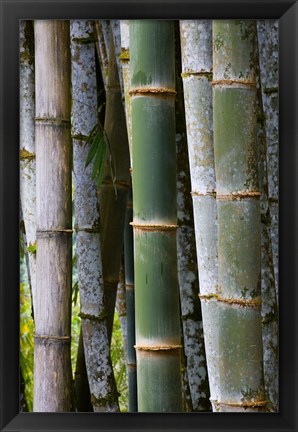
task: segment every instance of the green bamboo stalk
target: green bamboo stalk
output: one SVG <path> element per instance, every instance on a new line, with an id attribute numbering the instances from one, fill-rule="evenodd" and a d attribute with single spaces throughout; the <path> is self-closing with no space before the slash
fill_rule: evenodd
<path id="1" fill-rule="evenodd" d="M 99 210 L 96 182 L 91 179 L 92 166 L 85 167 L 86 160 L 89 149 L 86 143 L 87 138 L 97 121 L 97 96 L 94 35 L 93 22 L 83 20 L 81 21 L 71 21 L 72 85 L 72 126 L 73 148 L 74 192 L 76 223 L 76 248 L 78 260 L 78 281 L 80 294 L 82 327 L 86 365 L 93 407 L 96 412 L 103 411 L 112 412 L 119 411 L 117 393 L 110 356 L 106 319 L 100 243 Z"/>
<path id="2" fill-rule="evenodd" d="M 175 116 L 175 66 L 174 23 L 170 21 L 137 21 L 130 21 L 130 60 L 132 119 L 133 177 L 134 217 L 133 225 L 134 231 L 136 334 L 138 394 L 138 411 L 143 412 L 178 412 L 182 410 L 180 363 L 181 349 L 178 282 L 177 277 L 177 251 L 176 236 L 177 222 L 176 189 Z"/>
<path id="3" fill-rule="evenodd" d="M 70 343 L 71 313 L 71 279 L 72 227 L 71 188 L 71 147 L 70 124 L 70 58 L 69 21 L 39 20 L 34 22 L 35 36 L 36 106 L 36 179 L 37 223 L 37 283 L 36 300 L 34 306 L 35 321 L 34 372 L 34 412 L 66 412 L 71 410 L 72 375 L 71 370 Z"/>
<path id="4" fill-rule="evenodd" d="M 266 404 L 264 391 L 263 372 L 261 318 L 261 242 L 258 161 L 256 113 L 256 25 L 255 21 L 229 20 L 213 21 L 213 93 L 215 165 L 217 188 L 218 234 L 218 294 L 216 298 L 218 304 L 219 322 L 219 395 L 218 404 L 220 411 L 255 412 L 264 410 Z"/>
<path id="5" fill-rule="evenodd" d="M 212 72 L 212 24 L 210 20 L 190 21 L 180 21 L 182 64 L 182 73 L 189 159 L 194 217 L 195 234 L 200 287 L 200 292 L 205 344 L 212 408 L 215 412 L 217 408 L 219 374 L 218 361 L 218 309 L 213 297 L 217 294 L 218 272 L 217 249 L 217 223 L 216 190 L 214 165 L 213 132 L 212 90 L 211 86 Z"/>
<path id="6" fill-rule="evenodd" d="M 34 41 L 33 22 L 21 20 L 20 23 L 20 198 L 26 234 L 27 246 L 36 246 L 36 166 L 35 143 L 35 126 L 34 122 L 35 112 L 35 87 L 34 54 Z M 28 261 L 28 273 L 30 273 L 30 287 L 32 295 L 32 299 L 35 303 L 36 293 L 36 253 L 27 253 L 26 258 Z"/>
<path id="7" fill-rule="evenodd" d="M 177 159 L 177 198 L 178 221 L 179 227 L 177 240 L 178 258 L 178 275 L 180 290 L 181 312 L 182 317 L 184 350 L 186 358 L 186 372 L 188 377 L 192 406 L 192 411 L 210 411 L 210 397 L 203 332 L 201 306 L 198 296 L 199 288 L 198 271 L 193 213 L 192 198 L 190 194 L 191 188 L 190 175 L 183 96 L 182 79 L 178 74 L 181 69 L 181 56 L 179 30 L 178 24 L 176 55 L 177 69 L 176 86 L 177 90 L 176 107 L 176 137 Z M 180 25 L 183 44 L 182 48 L 184 64 L 183 69 L 184 71 L 187 61 L 185 54 L 186 45 L 193 34 L 193 30 L 198 28 L 198 22 L 188 21 L 181 21 Z M 188 116 L 195 114 L 188 112 Z"/>
<path id="8" fill-rule="evenodd" d="M 108 138 L 116 170 L 116 179 L 112 178 L 109 161 L 107 159 L 101 189 L 99 194 L 100 204 L 100 233 L 102 248 L 102 260 L 103 266 L 104 288 L 107 316 L 107 323 L 109 342 L 111 339 L 116 297 L 122 252 L 127 196 L 130 183 L 129 164 L 129 155 L 128 142 L 124 111 L 122 101 L 117 66 L 114 49 L 113 37 L 108 38 L 110 42 L 109 53 L 109 71 L 107 83 L 106 98 L 106 107 L 104 128 Z"/>
<path id="9" fill-rule="evenodd" d="M 279 41 L 278 34 L 278 20 L 258 20 L 257 25 L 259 48 L 260 74 L 263 108 L 265 116 L 267 149 L 268 185 L 270 224 L 271 238 L 274 268 L 276 296 L 278 301 L 278 226 L 279 174 L 278 162 L 279 130 L 278 114 L 279 110 L 278 83 L 278 70 L 279 66 L 278 59 L 278 45 Z"/>
<path id="10" fill-rule="evenodd" d="M 134 254 L 133 245 L 133 230 L 130 224 L 133 220 L 132 191 L 130 188 L 128 196 L 126 213 L 124 237 L 124 252 L 125 274 L 126 307 L 127 313 L 127 364 L 128 386 L 128 412 L 138 412 L 137 403 L 137 386 L 136 363 L 136 355 L 134 347 L 135 343 L 135 304 L 134 281 L 134 262 L 133 258 Z"/>

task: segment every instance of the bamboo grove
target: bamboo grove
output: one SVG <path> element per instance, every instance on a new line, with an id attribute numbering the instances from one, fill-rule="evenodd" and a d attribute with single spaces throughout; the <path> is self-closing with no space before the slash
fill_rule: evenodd
<path id="1" fill-rule="evenodd" d="M 278 412 L 278 26 L 274 20 L 131 20 L 20 21 L 20 239 L 21 251 L 20 406 L 22 411 L 54 412 Z"/>

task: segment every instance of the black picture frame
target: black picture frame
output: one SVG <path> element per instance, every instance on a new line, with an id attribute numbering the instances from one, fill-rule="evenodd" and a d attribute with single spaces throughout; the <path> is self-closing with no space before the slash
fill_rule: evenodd
<path id="1" fill-rule="evenodd" d="M 298 377 L 297 350 L 298 346 L 297 303 L 297 198 L 297 165 L 298 109 L 297 101 L 298 87 L 298 1 L 280 0 L 237 0 L 233 1 L 215 0 L 152 0 L 148 1 L 100 0 L 59 1 L 27 0 L 0 0 L 1 86 L 0 110 L 1 114 L 0 193 L 1 202 L 0 211 L 0 358 L 0 427 L 1 431 L 120 431 L 202 431 L 252 431 L 297 432 L 298 400 L 297 384 Z M 19 25 L 19 19 L 80 19 L 85 18 L 154 18 L 170 19 L 221 18 L 279 18 L 280 32 L 280 123 L 279 127 L 280 137 L 280 210 L 279 215 L 280 271 L 280 413 L 235 414 L 229 413 L 150 414 L 142 413 L 104 414 L 92 413 L 19 413 L 19 208 Z"/>

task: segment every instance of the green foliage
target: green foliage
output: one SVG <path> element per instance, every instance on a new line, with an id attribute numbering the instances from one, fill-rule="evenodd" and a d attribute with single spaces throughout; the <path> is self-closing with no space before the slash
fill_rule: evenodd
<path id="1" fill-rule="evenodd" d="M 34 324 L 31 313 L 32 310 L 29 286 L 24 282 L 20 284 L 20 366 L 25 384 L 25 395 L 29 412 L 33 410 L 33 378 L 34 356 Z"/>
<path id="2" fill-rule="evenodd" d="M 122 334 L 121 327 L 118 315 L 115 310 L 114 323 L 111 344 L 111 356 L 112 362 L 116 383 L 117 389 L 120 395 L 119 398 L 119 404 L 121 412 L 128 412 L 128 386 L 127 381 L 126 358 Z"/>
<path id="3" fill-rule="evenodd" d="M 79 316 L 80 308 L 79 294 L 77 294 L 76 302 L 72 301 L 72 308 L 71 329 L 71 358 L 72 370 L 73 374 L 74 374 L 76 366 L 77 358 L 78 347 L 80 331 L 81 324 L 81 320 Z"/>
<path id="4" fill-rule="evenodd" d="M 33 244 L 29 244 L 31 245 L 27 246 L 27 251 L 32 254 L 36 254 L 36 242 Z"/>

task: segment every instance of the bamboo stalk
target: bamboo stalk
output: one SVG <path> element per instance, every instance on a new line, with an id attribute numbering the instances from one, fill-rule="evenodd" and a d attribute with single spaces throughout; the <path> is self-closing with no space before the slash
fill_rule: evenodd
<path id="1" fill-rule="evenodd" d="M 134 280 L 134 263 L 133 234 L 133 230 L 130 224 L 133 220 L 132 193 L 131 188 L 129 191 L 127 204 L 124 237 L 124 252 L 125 274 L 126 307 L 127 313 L 127 363 L 128 385 L 128 408 L 129 412 L 138 412 L 137 403 L 137 386 L 136 363 L 136 355 L 134 347 L 135 343 L 135 303 Z"/>
<path id="2" fill-rule="evenodd" d="M 95 412 L 112 412 L 119 411 L 117 391 L 110 358 L 109 345 L 106 323 L 106 316 L 102 270 L 99 227 L 99 209 L 96 184 L 91 178 L 92 166 L 85 168 L 86 158 L 89 150 L 86 144 L 86 140 L 91 130 L 97 122 L 97 97 L 95 59 L 95 44 L 93 22 L 83 20 L 81 21 L 71 21 L 72 87 L 73 102 L 72 107 L 72 119 L 74 186 L 74 193 L 76 216 L 76 246 L 78 261 L 78 281 L 80 293 L 82 328 L 85 358 L 92 403 Z"/>
<path id="3" fill-rule="evenodd" d="M 196 244 L 202 313 L 206 353 L 211 397 L 212 409 L 216 411 L 218 396 L 219 371 L 218 366 L 218 314 L 216 302 L 210 299 L 217 294 L 218 272 L 217 249 L 217 225 L 216 190 L 214 164 L 212 94 L 211 82 L 212 76 L 212 24 L 210 20 L 200 20 L 198 21 L 180 21 L 182 64 L 182 69 L 188 148 L 190 169 Z"/>
<path id="4" fill-rule="evenodd" d="M 35 23 L 36 121 L 36 175 L 37 227 L 37 284 L 36 299 L 34 307 L 35 319 L 35 341 L 34 354 L 35 358 L 34 379 L 34 412 L 58 412 L 71 410 L 71 388 L 72 384 L 70 350 L 71 300 L 71 244 L 72 228 L 71 189 L 71 152 L 70 129 L 70 77 L 69 22 L 52 20 L 37 21 Z"/>
<path id="5" fill-rule="evenodd" d="M 125 20 L 120 20 L 121 44 L 121 50 L 120 59 L 122 66 L 123 82 L 124 92 L 125 108 L 126 122 L 128 134 L 129 147 L 130 151 L 130 165 L 132 170 L 132 148 L 131 139 L 132 141 L 131 134 L 131 103 L 129 91 L 130 91 L 130 74 L 129 51 L 129 21 Z"/>
<path id="6" fill-rule="evenodd" d="M 218 293 L 217 297 L 219 318 L 219 394 L 218 406 L 220 411 L 247 412 L 256 412 L 264 410 L 266 403 L 264 391 L 261 322 L 261 239 L 258 164 L 258 153 L 256 135 L 256 25 L 255 21 L 229 20 L 213 21 L 213 93 L 215 165 L 217 188 L 218 232 Z"/>
<path id="7" fill-rule="evenodd" d="M 108 138 L 116 169 L 116 179 L 114 185 L 108 160 L 107 159 L 102 185 L 99 196 L 100 202 L 100 232 L 102 248 L 102 257 L 106 307 L 107 315 L 107 323 L 109 342 L 111 339 L 114 313 L 122 250 L 127 196 L 130 182 L 129 167 L 129 153 L 124 111 L 121 96 L 116 59 L 114 50 L 113 37 L 110 37 L 109 58 L 109 71 L 107 84 L 105 122 L 104 128 Z"/>
<path id="8" fill-rule="evenodd" d="M 210 395 L 207 370 L 202 321 L 201 307 L 198 296 L 199 288 L 198 271 L 195 236 L 191 189 L 190 174 L 183 98 L 182 81 L 180 75 L 176 80 L 177 95 L 176 104 L 176 136 L 177 158 L 177 197 L 178 223 L 179 227 L 178 234 L 178 274 L 180 290 L 181 308 L 183 331 L 184 349 L 186 357 L 186 366 L 192 402 L 192 411 L 210 411 Z M 183 72 L 187 66 L 187 58 L 185 51 L 194 31 L 200 28 L 200 23 L 191 21 L 180 21 L 182 46 Z M 176 57 L 181 59 L 181 51 L 176 49 Z M 188 116 L 194 116 L 195 110 L 186 112 Z M 188 132 L 195 122 L 189 122 Z M 178 71 L 181 71 L 181 64 L 178 64 Z M 179 32 L 177 39 L 180 47 Z M 184 95 L 189 94 L 185 90 Z"/>
<path id="9" fill-rule="evenodd" d="M 137 412 L 137 380 L 135 344 L 135 301 L 134 278 L 134 263 L 133 258 L 134 254 L 133 239 L 133 230 L 130 224 L 133 220 L 133 210 L 132 189 L 130 186 L 128 196 L 125 221 L 124 242 L 125 283 L 126 291 L 127 325 L 127 362 L 128 384 L 129 412 Z M 130 171 L 132 175 L 132 158 L 131 115 L 130 82 L 129 44 L 129 21 L 125 20 L 120 20 L 120 54 L 119 58 L 121 63 L 123 87 L 124 93 L 124 103 L 129 146 L 130 164 Z"/>
<path id="10" fill-rule="evenodd" d="M 26 232 L 26 246 L 36 246 L 36 166 L 35 143 L 35 126 L 34 122 L 35 112 L 35 82 L 34 59 L 34 41 L 33 22 L 21 20 L 20 23 L 20 197 L 24 223 Z M 27 253 L 26 258 L 28 261 L 28 268 L 30 275 L 30 287 L 32 295 L 32 301 L 35 302 L 36 294 L 36 253 Z"/>
<path id="11" fill-rule="evenodd" d="M 261 222 L 261 263 L 262 261 L 261 274 L 262 306 L 261 310 L 262 320 L 263 354 L 264 364 L 264 379 L 266 395 L 268 402 L 267 406 L 270 411 L 278 412 L 278 388 L 279 384 L 278 349 L 278 308 L 276 295 L 275 278 L 273 262 L 270 212 L 268 182 L 267 148 L 266 127 L 266 119 L 264 114 L 260 78 L 260 68 L 258 68 L 257 82 L 258 84 L 258 143 L 260 163 L 260 186 L 261 196 L 260 200 Z M 261 32 L 266 30 L 266 24 L 264 23 L 265 28 L 263 28 L 263 22 L 257 21 L 258 35 L 260 27 L 262 28 Z M 264 64 L 260 63 L 260 54 L 259 59 L 260 66 L 264 67 Z"/>
<path id="12" fill-rule="evenodd" d="M 121 56 L 121 37 L 120 24 L 120 20 L 111 20 L 110 22 L 110 26 L 111 26 L 114 45 L 115 55 L 117 66 L 119 81 L 122 99 L 123 105 L 125 110 L 124 86 L 123 79 L 122 67 Z"/>
<path id="13" fill-rule="evenodd" d="M 176 232 L 177 227 L 175 129 L 175 73 L 174 26 L 172 21 L 136 21 L 130 21 L 130 60 L 132 119 L 132 142 L 134 166 L 133 177 L 134 217 L 133 225 L 134 231 L 136 334 L 138 393 L 138 408 L 140 412 L 178 412 L 182 410 L 180 363 L 181 349 L 178 283 L 177 276 L 177 255 Z"/>
<path id="14" fill-rule="evenodd" d="M 278 156 L 279 152 L 278 148 L 279 142 L 278 106 L 279 102 L 278 89 L 278 21 L 274 20 L 258 20 L 257 25 L 259 48 L 260 74 L 263 108 L 265 116 L 267 149 L 268 185 L 270 224 L 274 270 L 276 295 L 278 300 L 278 222 L 279 179 Z"/>

